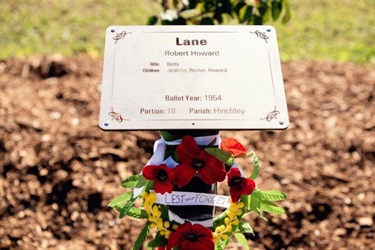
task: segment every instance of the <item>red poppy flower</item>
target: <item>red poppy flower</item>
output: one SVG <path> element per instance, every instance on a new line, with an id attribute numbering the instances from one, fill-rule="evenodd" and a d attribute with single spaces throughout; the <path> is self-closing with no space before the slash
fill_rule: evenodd
<path id="1" fill-rule="evenodd" d="M 179 188 L 183 187 L 189 183 L 197 172 L 202 181 L 209 185 L 210 185 L 216 182 L 220 182 L 224 180 L 226 176 L 224 165 L 222 162 L 211 155 L 204 150 L 200 149 L 196 143 L 193 137 L 189 136 L 184 136 L 180 145 L 178 145 L 176 150 L 180 164 L 174 169 L 176 174 L 175 183 L 177 183 Z"/>
<path id="2" fill-rule="evenodd" d="M 171 250 L 174 247 L 180 246 L 179 250 L 213 250 L 215 246 L 214 244 L 212 232 L 207 228 L 199 224 L 192 225 L 190 222 L 186 222 L 178 227 L 178 229 L 170 235 L 167 246 L 167 250 Z"/>
<path id="3" fill-rule="evenodd" d="M 235 157 L 244 157 L 246 154 L 246 150 L 244 146 L 236 140 L 232 138 L 226 138 L 222 140 L 221 145 L 220 144 L 222 150 L 229 152 Z"/>
<path id="4" fill-rule="evenodd" d="M 250 195 L 252 193 L 256 186 L 254 181 L 250 179 L 242 177 L 240 172 L 239 169 L 235 168 L 231 168 L 229 172 L 228 173 L 228 185 L 230 189 L 230 193 L 232 201 L 233 202 L 237 202 L 240 198 L 242 194 Z"/>
<path id="5" fill-rule="evenodd" d="M 142 171 L 143 175 L 146 179 L 154 181 L 154 189 L 156 193 L 159 193 L 164 194 L 165 192 L 170 193 L 172 192 L 173 188 L 173 183 L 172 183 L 175 177 L 175 173 L 174 173 L 173 169 L 168 168 L 166 164 L 162 164 L 158 166 L 151 165 L 145 166 Z"/>

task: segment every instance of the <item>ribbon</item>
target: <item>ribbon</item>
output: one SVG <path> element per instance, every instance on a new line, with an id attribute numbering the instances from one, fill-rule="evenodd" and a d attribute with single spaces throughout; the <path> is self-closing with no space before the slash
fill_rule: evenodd
<path id="1" fill-rule="evenodd" d="M 171 193 L 166 193 L 164 194 L 156 193 L 157 198 L 156 203 L 165 205 L 170 206 L 186 206 L 199 205 L 216 206 L 226 208 L 230 207 L 230 197 L 216 194 L 201 193 L 189 192 L 174 191 Z"/>

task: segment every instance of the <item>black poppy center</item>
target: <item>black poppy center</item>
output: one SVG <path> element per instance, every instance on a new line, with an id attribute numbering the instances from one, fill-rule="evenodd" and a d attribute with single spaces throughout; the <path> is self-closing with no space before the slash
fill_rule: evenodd
<path id="1" fill-rule="evenodd" d="M 156 178 L 160 181 L 161 181 L 161 182 L 166 180 L 168 177 L 167 172 L 164 170 L 162 169 L 158 171 Z"/>
<path id="2" fill-rule="evenodd" d="M 194 234 L 192 233 L 190 233 L 185 236 L 186 240 L 193 242 L 197 241 L 198 237 Z"/>
<path id="3" fill-rule="evenodd" d="M 205 164 L 205 161 L 201 159 L 194 159 L 193 162 L 193 166 L 192 166 L 193 168 L 199 170 L 197 169 L 201 169 L 204 168 Z"/>
<path id="4" fill-rule="evenodd" d="M 242 178 L 240 177 L 233 177 L 230 181 L 229 186 L 237 186 L 241 185 L 242 181 Z"/>

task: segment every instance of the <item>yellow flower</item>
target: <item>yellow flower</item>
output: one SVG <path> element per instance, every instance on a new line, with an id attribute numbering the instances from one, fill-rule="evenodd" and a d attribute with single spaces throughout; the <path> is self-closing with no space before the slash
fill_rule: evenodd
<path id="1" fill-rule="evenodd" d="M 148 196 L 150 203 L 155 203 L 157 198 L 155 193 L 150 193 Z"/>
<path id="2" fill-rule="evenodd" d="M 163 231 L 165 232 L 165 235 L 164 235 L 166 239 L 168 239 L 171 233 L 171 232 L 172 231 L 168 230 Z"/>
<path id="3" fill-rule="evenodd" d="M 225 229 L 225 225 L 222 225 L 218 227 L 215 229 L 215 232 L 219 233 L 220 232 L 224 231 Z"/>
<path id="4" fill-rule="evenodd" d="M 230 218 L 226 217 L 224 221 L 225 223 L 225 225 L 229 225 L 231 221 L 230 222 Z"/>
<path id="5" fill-rule="evenodd" d="M 238 208 L 242 208 L 241 209 L 244 207 L 244 203 L 243 202 L 239 202 L 238 204 Z"/>
<path id="6" fill-rule="evenodd" d="M 142 196 L 143 200 L 144 198 L 145 200 L 148 195 L 148 192 L 143 192 L 141 196 Z"/>
<path id="7" fill-rule="evenodd" d="M 213 235 L 213 239 L 215 243 L 216 242 L 220 239 L 220 236 L 216 233 L 214 231 Z"/>
<path id="8" fill-rule="evenodd" d="M 232 201 L 229 207 L 226 212 L 226 216 L 224 219 L 224 224 L 219 226 L 215 228 L 215 232 L 213 234 L 213 238 L 216 243 L 219 240 L 226 240 L 231 233 L 233 229 L 233 226 L 237 226 L 239 223 L 239 219 L 243 212 L 244 202 L 232 203 Z"/>
<path id="9" fill-rule="evenodd" d="M 157 222 L 157 228 L 160 230 L 164 229 L 163 228 L 163 222 L 162 218 L 158 217 L 157 220 L 156 224 Z"/>
<path id="10" fill-rule="evenodd" d="M 231 219 L 236 215 L 230 210 L 227 212 L 227 216 Z"/>
<path id="11" fill-rule="evenodd" d="M 236 226 L 239 224 L 239 220 L 237 219 L 236 219 L 232 221 L 232 224 Z"/>
<path id="12" fill-rule="evenodd" d="M 238 216 L 241 216 L 242 214 L 242 210 L 240 209 L 238 210 L 237 210 L 235 214 Z"/>
<path id="13" fill-rule="evenodd" d="M 144 199 L 144 203 L 143 205 L 148 215 L 148 220 L 151 222 L 150 225 L 151 228 L 156 228 L 160 233 L 160 235 L 163 235 L 167 240 L 172 232 L 168 229 L 171 225 L 169 221 L 164 221 L 161 217 L 162 213 L 159 209 L 158 205 L 155 204 L 157 198 L 155 193 L 149 193 L 145 192 L 141 194 Z M 178 228 L 178 225 L 173 225 L 173 228 L 176 229 Z"/>
<path id="14" fill-rule="evenodd" d="M 224 232 L 228 232 L 228 233 L 232 231 L 232 226 L 231 225 L 227 225 L 227 226 L 224 231 Z"/>

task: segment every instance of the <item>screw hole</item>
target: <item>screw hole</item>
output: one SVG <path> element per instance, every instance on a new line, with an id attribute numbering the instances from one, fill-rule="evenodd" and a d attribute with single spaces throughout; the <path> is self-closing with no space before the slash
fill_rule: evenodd
<path id="1" fill-rule="evenodd" d="M 113 33 L 116 31 L 113 29 L 109 30 Z"/>

